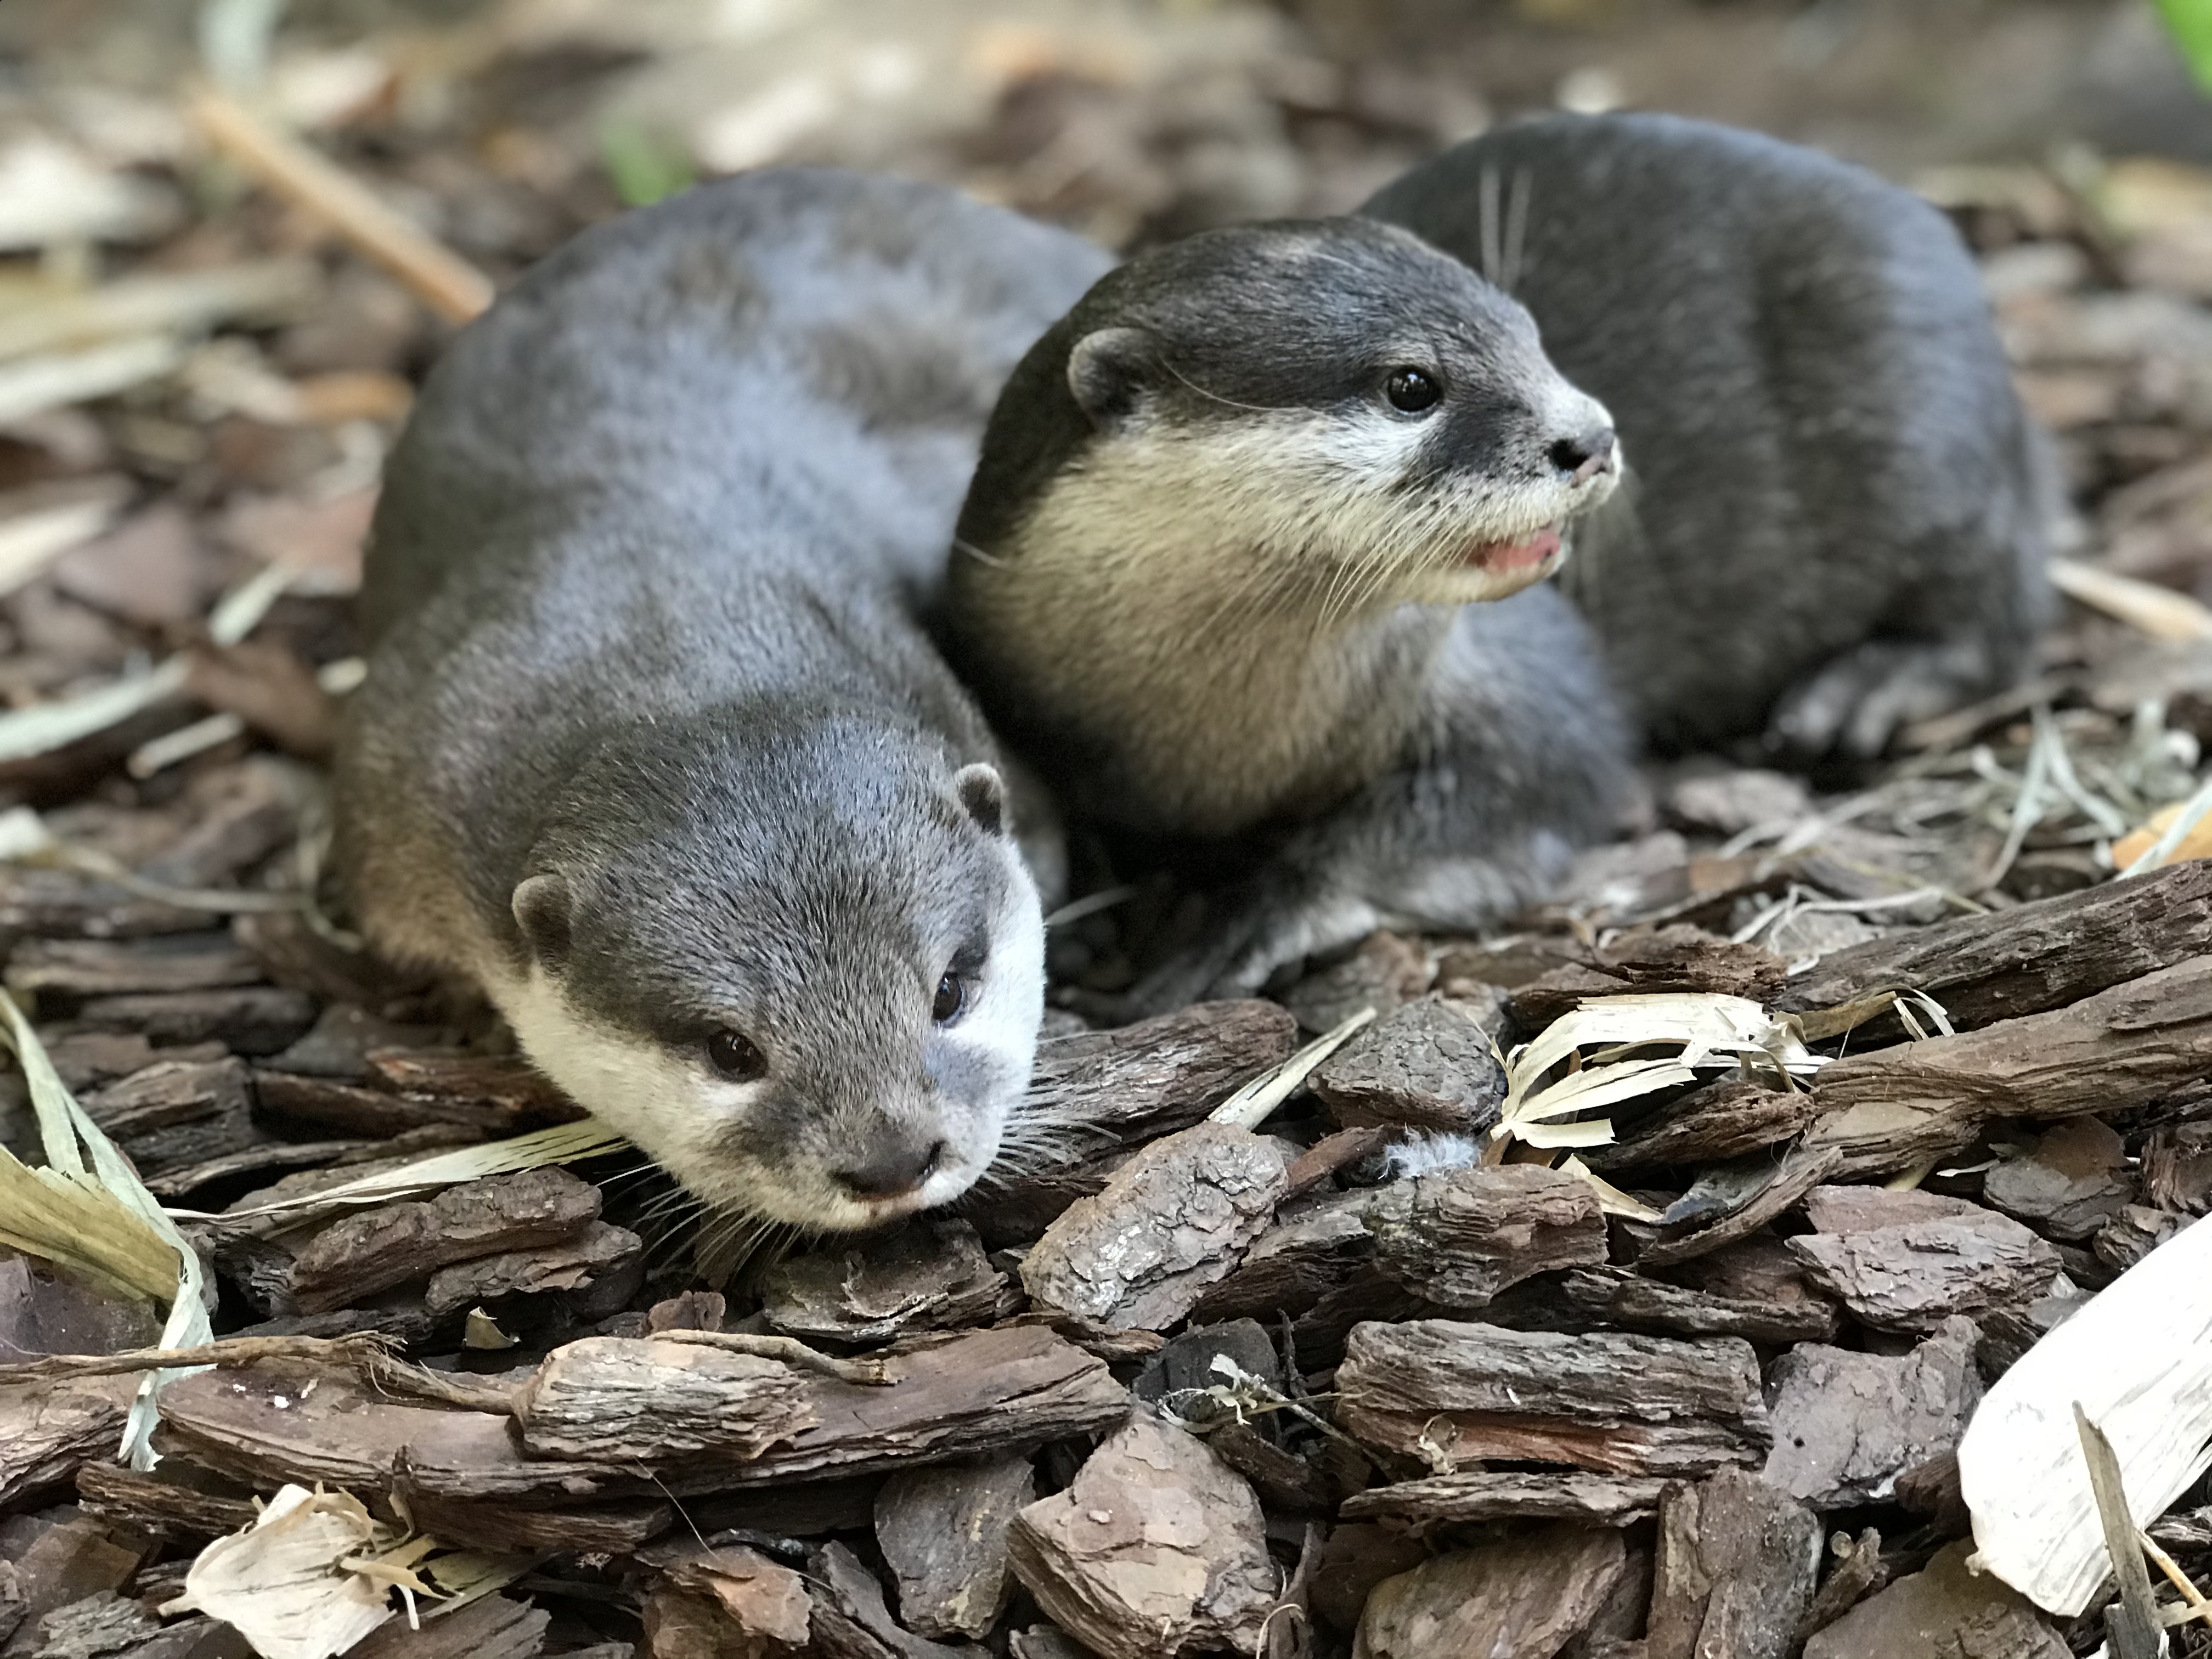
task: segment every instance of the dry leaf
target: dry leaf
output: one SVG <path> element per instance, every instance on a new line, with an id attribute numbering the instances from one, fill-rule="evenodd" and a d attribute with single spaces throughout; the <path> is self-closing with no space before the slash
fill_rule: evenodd
<path id="1" fill-rule="evenodd" d="M 341 1563 L 368 1553 L 390 1538 L 356 1498 L 346 1492 L 325 1493 L 289 1485 L 281 1489 L 249 1529 L 211 1541 L 187 1571 L 184 1594 L 161 1609 L 167 1615 L 197 1610 L 235 1626 L 264 1659 L 325 1659 L 345 1651 L 392 1616 L 385 1577 L 346 1569 Z"/>

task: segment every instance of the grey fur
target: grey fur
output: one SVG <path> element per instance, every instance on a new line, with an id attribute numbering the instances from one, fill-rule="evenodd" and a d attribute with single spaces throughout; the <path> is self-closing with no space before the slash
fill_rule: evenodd
<path id="1" fill-rule="evenodd" d="M 1282 963 L 1343 944 L 1382 921 L 1449 928 L 1493 922 L 1555 880 L 1575 848 L 1609 831 L 1631 792 L 1626 738 L 1583 627 L 1557 592 L 1541 586 L 1494 604 L 1405 603 L 1408 594 L 1456 580 L 1449 554 L 1475 540 L 1467 525 L 1517 524 L 1516 537 L 1575 511 L 1558 448 L 1603 420 L 1547 363 L 1526 313 L 1457 263 L 1405 234 L 1349 218 L 1208 232 L 1139 258 L 1107 276 L 1024 357 L 999 401 L 961 522 L 943 627 L 955 660 L 996 726 L 1048 775 L 1073 817 L 1111 832 L 1196 836 L 1176 852 L 1238 873 L 1212 896 L 1206 941 L 1154 974 L 1122 1006 L 1127 1013 L 1255 988 Z M 1311 532 L 1293 550 L 1263 545 L 1276 531 L 1237 490 L 1280 449 L 1288 511 L 1313 507 Z M 1392 368 L 1407 363 L 1443 378 L 1449 395 L 1397 441 L 1381 392 Z M 1437 544 L 1415 545 L 1392 515 L 1433 509 Z M 1117 467 L 1138 481 L 1126 514 L 1099 494 Z M 1071 558 L 1050 539 L 1071 526 L 1100 556 Z M 1186 580 L 1199 604 L 1170 603 Z"/>
<path id="2" fill-rule="evenodd" d="M 712 1030 L 740 1029 L 770 1056 L 769 1086 L 726 1123 L 669 1125 L 679 1177 L 702 1196 L 796 1222 L 840 1223 L 832 1176 L 944 1140 L 986 1158 L 1026 1082 L 1028 1036 L 981 1054 L 931 1021 L 936 980 L 957 957 L 981 976 L 1018 973 L 1006 937 L 1036 928 L 1036 897 L 1003 834 L 997 792 L 960 769 L 998 758 L 990 734 L 911 615 L 938 574 L 990 399 L 1022 349 L 1107 262 L 1080 240 L 933 187 L 815 170 L 726 180 L 586 234 L 534 269 L 457 342 L 431 378 L 386 473 L 362 599 L 372 667 L 349 711 L 338 767 L 339 866 L 355 911 L 374 944 L 500 988 L 542 970 L 577 1022 L 690 1076 Z M 540 1062 L 626 1133 L 669 1103 L 593 1097 L 621 1086 L 562 1075 L 559 1032 Z"/>
<path id="3" fill-rule="evenodd" d="M 1504 127 L 1413 169 L 1360 210 L 1408 228 L 1482 270 L 1498 271 L 1534 317 L 1553 361 L 1614 413 L 1634 479 L 1582 537 L 1562 581 L 1597 629 L 1614 678 L 1657 744 L 1678 749 L 1766 731 L 1778 748 L 1877 753 L 1896 726 L 1999 688 L 2024 672 L 2048 603 L 2045 571 L 2054 488 L 2039 443 L 2014 395 L 1973 263 L 1936 210 L 1860 168 L 1759 135 L 1670 116 L 1548 116 Z"/>

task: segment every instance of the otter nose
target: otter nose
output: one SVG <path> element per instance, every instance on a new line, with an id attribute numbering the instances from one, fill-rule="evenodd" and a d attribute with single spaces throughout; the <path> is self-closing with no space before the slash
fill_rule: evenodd
<path id="1" fill-rule="evenodd" d="M 1607 424 L 1590 428 L 1581 434 L 1556 440 L 1550 451 L 1550 459 L 1556 470 L 1570 475 L 1572 483 L 1582 483 L 1611 469 L 1616 447 L 1615 430 Z"/>
<path id="2" fill-rule="evenodd" d="M 944 1140 L 921 1133 L 887 1130 L 879 1131 L 860 1158 L 832 1172 L 832 1177 L 854 1197 L 863 1200 L 888 1200 L 908 1196 L 920 1188 L 937 1169 L 947 1150 Z"/>

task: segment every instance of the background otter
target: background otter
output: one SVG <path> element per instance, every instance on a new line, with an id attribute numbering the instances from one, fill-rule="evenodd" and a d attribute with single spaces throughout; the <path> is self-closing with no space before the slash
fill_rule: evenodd
<path id="1" fill-rule="evenodd" d="M 1666 115 L 1552 116 L 1504 126 L 1418 167 L 1369 200 L 1360 211 L 1408 228 L 1482 270 L 1529 308 L 1553 362 L 1613 410 L 1630 461 L 1630 484 L 1586 531 L 1561 581 L 1597 630 L 1616 685 L 1662 747 L 1686 749 L 1765 732 L 1772 747 L 1802 755 L 1879 753 L 1899 723 L 1932 715 L 2013 681 L 2027 667 L 2047 605 L 2045 570 L 2056 486 L 2015 394 L 1975 266 L 1948 219 L 1917 196 L 1819 152 L 1747 131 Z"/>
<path id="2" fill-rule="evenodd" d="M 1350 941 L 1385 920 L 1453 929 L 1483 925 L 1554 879 L 1575 848 L 1607 831 L 1632 787 L 1624 734 L 1583 629 L 1556 591 L 1529 586 L 1559 564 L 1563 526 L 1605 499 L 1616 474 L 1607 413 L 1549 365 L 1526 313 L 1449 256 L 1371 220 L 1340 219 L 1210 231 L 1140 257 L 1107 276 L 1022 361 L 999 401 L 960 523 L 944 620 L 956 659 L 996 724 L 1046 771 L 1075 817 L 1107 830 L 1186 838 L 1164 855 L 1179 867 L 1228 870 L 1205 944 L 1139 988 L 1129 1009 L 1258 987 L 1279 964 Z"/>
<path id="3" fill-rule="evenodd" d="M 392 460 L 374 528 L 362 612 L 374 646 L 368 682 L 353 700 L 337 770 L 340 868 L 356 915 L 379 950 L 461 974 L 489 994 L 539 1066 L 706 1200 L 793 1223 L 849 1227 L 952 1198 L 988 1165 L 1026 1084 L 1042 997 L 1040 901 L 1014 842 L 989 732 L 908 614 L 914 589 L 939 566 L 988 401 L 1016 356 L 1106 262 L 1084 242 L 938 188 L 814 170 L 726 181 L 586 234 L 534 269 L 445 356 Z"/>

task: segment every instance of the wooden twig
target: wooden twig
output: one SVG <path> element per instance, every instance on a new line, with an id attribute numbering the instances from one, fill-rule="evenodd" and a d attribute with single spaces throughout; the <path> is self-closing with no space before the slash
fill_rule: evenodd
<path id="1" fill-rule="evenodd" d="M 2108 1439 L 2076 1401 L 2073 1413 L 2117 1583 L 2118 1601 L 2105 1611 L 2111 1659 L 2162 1659 L 2166 1646 L 2136 1528 L 2127 1505 L 2119 1461 Z"/>
<path id="2" fill-rule="evenodd" d="M 389 1339 L 372 1332 L 331 1339 L 297 1336 L 234 1337 L 188 1348 L 142 1348 L 110 1355 L 51 1355 L 30 1361 L 0 1366 L 0 1383 L 198 1367 L 238 1368 L 270 1361 L 305 1363 L 350 1370 L 386 1391 L 470 1408 L 509 1414 L 512 1411 L 512 1390 L 509 1387 L 443 1375 L 404 1363 L 392 1355 Z"/>
<path id="3" fill-rule="evenodd" d="M 493 283 L 483 273 L 420 230 L 347 173 L 218 92 L 203 88 L 191 100 L 191 112 L 204 134 L 220 152 L 259 183 L 320 221 L 365 256 L 382 266 L 442 319 L 458 325 L 485 311 L 494 297 Z"/>
<path id="4" fill-rule="evenodd" d="M 882 1359 L 842 1359 L 823 1354 L 790 1337 L 688 1330 L 669 1330 L 653 1334 L 652 1340 L 693 1344 L 750 1356 L 768 1358 L 844 1382 L 869 1386 L 890 1386 L 896 1381 Z"/>

